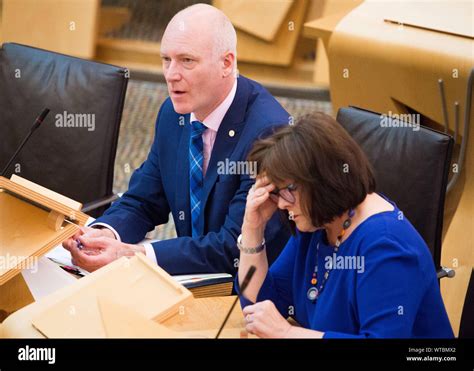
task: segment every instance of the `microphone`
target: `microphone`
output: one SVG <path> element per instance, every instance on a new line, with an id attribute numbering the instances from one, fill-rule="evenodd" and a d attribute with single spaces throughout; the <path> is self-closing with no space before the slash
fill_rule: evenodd
<path id="1" fill-rule="evenodd" d="M 10 159 L 6 166 L 3 170 L 0 176 L 4 176 L 6 173 L 11 164 L 15 159 L 24 146 L 27 142 L 31 136 L 37 129 L 41 124 L 49 113 L 51 111 L 47 108 L 45 108 L 42 112 L 36 119 L 28 135 L 24 138 L 22 142 L 13 155 Z"/>
<path id="2" fill-rule="evenodd" d="M 252 265 L 247 272 L 247 273 L 240 287 L 240 292 L 242 296 L 254 274 L 256 270 L 256 267 Z M 239 298 L 239 296 L 237 296 L 234 301 L 223 322 L 215 338 L 215 339 L 219 339 L 218 338 L 221 333 L 231 314 Z"/>

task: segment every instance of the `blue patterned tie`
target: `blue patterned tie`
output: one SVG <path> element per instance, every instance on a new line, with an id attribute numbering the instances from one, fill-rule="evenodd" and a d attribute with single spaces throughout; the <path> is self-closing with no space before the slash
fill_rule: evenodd
<path id="1" fill-rule="evenodd" d="M 201 200 L 203 180 L 203 172 L 202 168 L 203 162 L 203 145 L 202 134 L 207 129 L 205 125 L 198 121 L 193 121 L 189 148 L 190 194 L 191 217 L 192 231 L 192 237 L 199 237 L 198 228 L 198 222 L 200 211 Z"/>

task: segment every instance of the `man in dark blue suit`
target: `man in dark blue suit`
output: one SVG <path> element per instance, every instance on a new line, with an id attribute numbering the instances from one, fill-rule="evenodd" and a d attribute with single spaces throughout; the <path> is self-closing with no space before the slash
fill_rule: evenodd
<path id="1" fill-rule="evenodd" d="M 120 257 L 142 252 L 171 274 L 226 272 L 233 274 L 237 271 L 239 252 L 236 245 L 236 240 L 241 230 L 248 191 L 253 184 L 257 169 L 245 159 L 255 140 L 269 134 L 278 126 L 288 124 L 290 119 L 288 114 L 272 96 L 259 84 L 242 76 L 236 77 L 236 35 L 233 26 L 223 13 L 209 5 L 198 4 L 180 12 L 169 22 L 161 43 L 163 70 L 170 96 L 163 104 L 158 114 L 154 141 L 147 159 L 132 175 L 128 190 L 104 215 L 62 244 L 70 251 L 76 264 L 90 271 L 97 269 Z M 281 225 L 278 215 L 273 217 L 266 231 L 267 253 L 270 263 L 276 258 L 288 239 L 289 231 Z M 171 211 L 178 237 L 149 244 L 137 245 L 156 225 L 167 223 Z"/>

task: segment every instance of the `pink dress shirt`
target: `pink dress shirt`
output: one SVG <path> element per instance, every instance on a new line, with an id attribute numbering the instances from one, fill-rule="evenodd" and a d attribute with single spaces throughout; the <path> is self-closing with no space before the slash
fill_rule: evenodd
<path id="1" fill-rule="evenodd" d="M 214 111 L 211 112 L 202 122 L 208 129 L 202 134 L 203 144 L 203 176 L 205 176 L 208 166 L 218 130 L 226 113 L 234 100 L 237 88 L 237 79 L 235 79 L 233 87 L 227 96 Z M 141 244 L 145 247 L 146 256 L 157 264 L 157 258 L 151 243 L 145 242 Z M 98 223 L 94 225 L 100 225 L 109 229 L 114 233 L 117 240 L 121 241 L 121 238 L 114 228 L 107 224 L 103 223 Z M 198 120 L 192 111 L 190 114 L 190 122 Z"/>

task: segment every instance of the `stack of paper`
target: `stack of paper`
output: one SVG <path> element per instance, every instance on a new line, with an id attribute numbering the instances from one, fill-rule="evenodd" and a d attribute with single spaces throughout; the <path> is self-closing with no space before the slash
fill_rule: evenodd
<path id="1" fill-rule="evenodd" d="M 233 277 L 229 274 L 222 273 L 218 274 L 205 274 L 183 275 L 173 276 L 173 279 L 180 283 L 192 292 L 195 298 L 218 296 L 226 296 L 231 295 L 233 286 Z"/>

